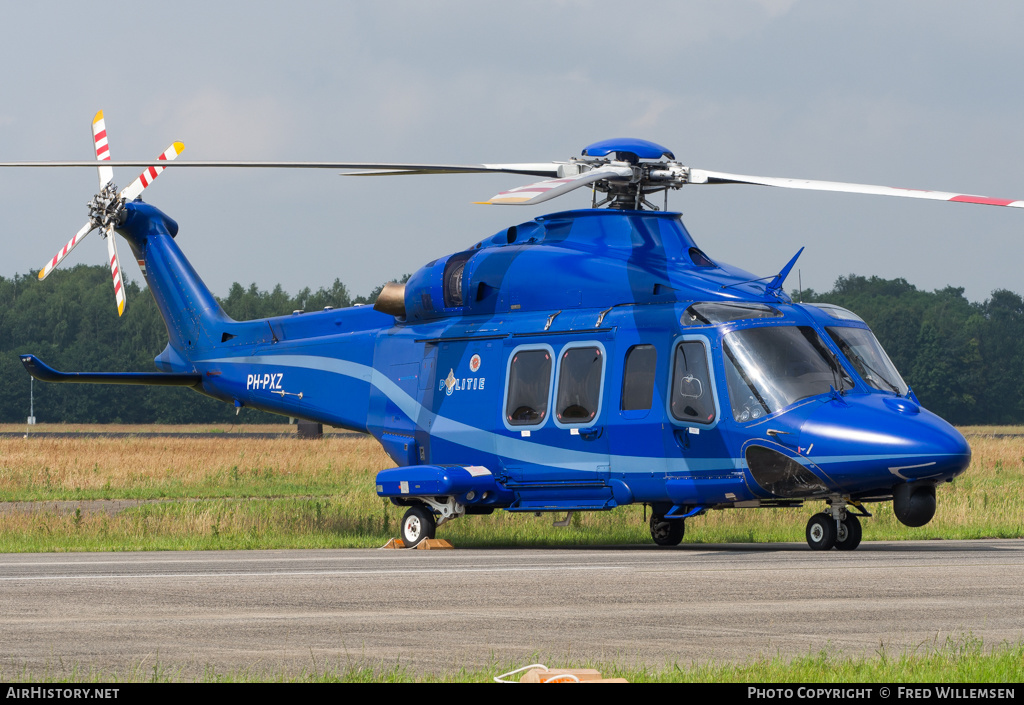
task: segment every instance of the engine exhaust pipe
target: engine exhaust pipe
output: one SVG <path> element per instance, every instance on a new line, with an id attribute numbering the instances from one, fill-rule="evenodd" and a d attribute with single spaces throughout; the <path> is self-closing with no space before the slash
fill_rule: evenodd
<path id="1" fill-rule="evenodd" d="M 405 285 L 394 282 L 388 282 L 384 286 L 373 308 L 378 311 L 403 319 L 406 317 L 405 298 Z"/>

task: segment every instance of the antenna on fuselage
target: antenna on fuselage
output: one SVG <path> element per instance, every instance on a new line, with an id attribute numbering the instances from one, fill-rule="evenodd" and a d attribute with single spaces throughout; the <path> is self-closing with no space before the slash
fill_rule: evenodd
<path id="1" fill-rule="evenodd" d="M 766 287 L 765 293 L 774 296 L 779 296 L 782 291 L 783 283 L 805 248 L 801 247 L 799 251 L 792 258 Z"/>

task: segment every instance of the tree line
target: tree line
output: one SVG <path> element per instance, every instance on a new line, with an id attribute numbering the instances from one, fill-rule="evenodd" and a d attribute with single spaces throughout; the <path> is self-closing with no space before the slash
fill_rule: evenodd
<path id="1" fill-rule="evenodd" d="M 870 326 L 903 377 L 925 407 L 956 425 L 1024 424 L 1024 301 L 1019 294 L 1006 290 L 997 290 L 984 302 L 970 302 L 964 296 L 964 288 L 949 287 L 931 292 L 921 291 L 901 278 L 891 280 L 851 275 L 838 279 L 831 291 L 819 293 L 809 290 L 792 293 L 795 301 L 833 303 L 855 312 Z"/>
<path id="2" fill-rule="evenodd" d="M 33 273 L 0 279 L 0 423 L 24 422 L 29 414 L 30 382 L 18 355 L 32 352 L 49 365 L 63 371 L 155 371 L 153 360 L 167 345 L 166 328 L 151 294 L 132 281 L 124 280 L 127 303 L 124 315 L 119 320 L 114 304 L 109 270 L 104 266 L 81 265 L 53 272 L 42 286 Z M 105 385 L 50 384 L 37 382 L 34 386 L 34 411 L 38 422 L 105 423 L 287 423 L 286 417 L 244 408 L 237 416 L 234 407 L 184 388 Z M 279 285 L 270 291 L 233 284 L 226 298 L 217 299 L 231 318 L 242 320 L 288 314 L 297 309 L 318 310 L 330 305 L 336 308 L 375 301 L 378 290 L 367 296 L 352 297 L 343 283 L 338 279 L 329 287 L 313 291 L 308 287 L 291 296 Z"/>
<path id="3" fill-rule="evenodd" d="M 960 287 L 924 292 L 903 280 L 849 275 L 839 278 L 830 292 L 807 290 L 792 293 L 795 301 L 833 303 L 854 311 L 867 322 L 923 405 L 955 424 L 1024 424 L 1024 300 L 1016 293 L 1000 289 L 982 303 L 967 301 Z M 153 359 L 167 344 L 166 330 L 152 297 L 135 282 L 125 281 L 128 306 L 120 320 L 113 303 L 109 271 L 103 266 L 80 265 L 52 273 L 44 286 L 31 274 L 0 279 L 0 423 L 23 422 L 29 414 L 29 378 L 17 356 L 30 352 L 61 371 L 154 371 Z M 181 388 L 36 383 L 34 387 L 35 414 L 39 422 L 98 423 L 262 423 L 287 422 L 283 417 L 244 408 L 236 418 L 234 407 Z M 271 292 L 234 283 L 225 297 L 218 300 L 230 317 L 241 320 L 287 314 L 296 309 L 312 310 L 374 302 L 379 291 L 353 298 L 339 279 L 329 287 L 289 294 L 278 285 Z"/>

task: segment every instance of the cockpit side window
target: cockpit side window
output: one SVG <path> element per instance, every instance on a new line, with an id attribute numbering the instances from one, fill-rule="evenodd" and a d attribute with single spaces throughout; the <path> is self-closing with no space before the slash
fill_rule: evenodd
<path id="1" fill-rule="evenodd" d="M 508 384 L 506 394 L 505 417 L 506 423 L 511 426 L 539 426 L 546 422 L 552 369 L 552 359 L 550 351 L 546 348 L 540 349 L 522 349 L 515 352 L 510 362 Z"/>
<path id="2" fill-rule="evenodd" d="M 672 389 L 670 400 L 671 413 L 677 420 L 702 424 L 713 424 L 716 418 L 716 410 L 712 385 L 708 367 L 707 352 L 703 342 L 695 340 L 682 341 L 676 348 L 673 366 Z"/>

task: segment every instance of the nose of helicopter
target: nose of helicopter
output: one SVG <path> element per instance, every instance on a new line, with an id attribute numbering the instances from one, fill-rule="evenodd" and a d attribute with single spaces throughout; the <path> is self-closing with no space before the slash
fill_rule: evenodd
<path id="1" fill-rule="evenodd" d="M 888 487 L 904 482 L 923 480 L 938 482 L 951 479 L 964 471 L 970 463 L 971 451 L 964 437 L 954 427 L 909 399 L 873 395 L 850 396 L 824 404 L 803 423 L 800 432 L 800 443 L 808 457 L 826 472 L 832 480 L 849 491 L 860 491 Z"/>

